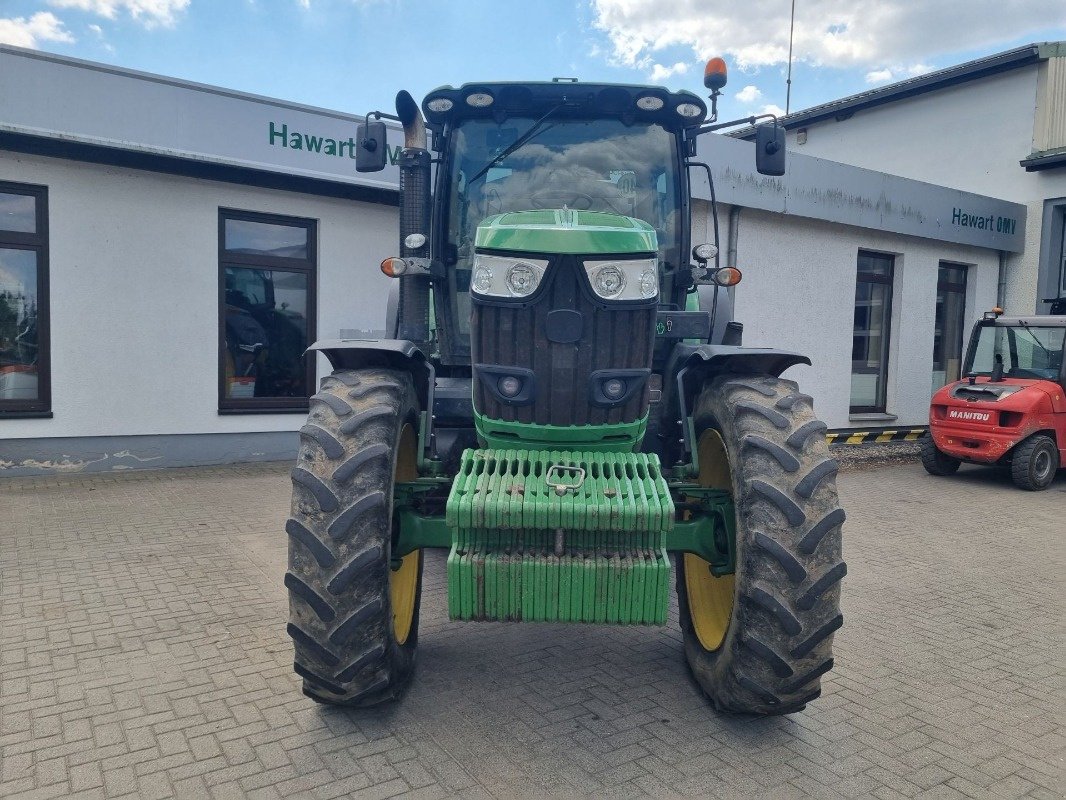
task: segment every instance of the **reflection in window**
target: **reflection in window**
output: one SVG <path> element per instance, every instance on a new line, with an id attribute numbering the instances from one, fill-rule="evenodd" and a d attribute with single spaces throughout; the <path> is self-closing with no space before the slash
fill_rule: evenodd
<path id="1" fill-rule="evenodd" d="M 225 224 L 225 250 L 232 253 L 257 254 L 276 257 L 307 259 L 308 255 L 308 230 L 304 227 L 296 227 L 252 221 L 244 219 L 226 219 Z"/>
<path id="2" fill-rule="evenodd" d="M 46 286 L 47 244 L 44 229 L 46 194 L 45 188 L 0 183 L 0 413 L 23 412 L 48 412 L 50 404 L 47 335 L 47 298 L 44 292 Z"/>
<path id="3" fill-rule="evenodd" d="M 226 398 L 271 397 L 308 397 L 307 377 L 303 355 L 309 343 L 307 313 L 308 299 L 307 274 L 233 267 L 226 267 L 225 272 L 225 302 L 226 382 L 224 388 Z"/>
<path id="4" fill-rule="evenodd" d="M 850 411 L 855 412 L 884 412 L 886 408 L 886 393 L 894 256 L 859 251 L 854 316 Z"/>
<path id="5" fill-rule="evenodd" d="M 306 408 L 313 383 L 313 360 L 304 355 L 314 336 L 314 225 L 312 221 L 233 211 L 220 211 L 222 239 L 220 254 L 222 305 L 220 388 L 220 408 L 224 410 L 278 410 Z"/>
<path id="6" fill-rule="evenodd" d="M 932 387 L 933 392 L 948 383 L 959 379 L 964 332 L 967 266 L 941 262 L 938 273 L 934 334 Z"/>
<path id="7" fill-rule="evenodd" d="M 32 195 L 7 192 L 0 190 L 0 231 L 31 233 L 36 233 L 36 198 Z"/>

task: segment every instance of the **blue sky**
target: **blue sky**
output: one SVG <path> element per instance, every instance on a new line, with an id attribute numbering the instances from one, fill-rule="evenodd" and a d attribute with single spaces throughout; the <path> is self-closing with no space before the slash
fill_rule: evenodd
<path id="1" fill-rule="evenodd" d="M 722 119 L 784 107 L 790 0 L 542 0 L 532 3 L 499 0 L 163 0 L 0 0 L 0 41 L 359 114 L 375 109 L 390 110 L 397 89 L 406 88 L 419 98 L 435 86 L 482 80 L 540 80 L 562 75 L 592 81 L 651 83 L 702 92 L 702 64 L 708 55 L 725 55 L 732 71 L 721 111 Z M 791 111 L 1030 42 L 1066 39 L 1066 2 L 1056 0 L 797 0 Z"/>

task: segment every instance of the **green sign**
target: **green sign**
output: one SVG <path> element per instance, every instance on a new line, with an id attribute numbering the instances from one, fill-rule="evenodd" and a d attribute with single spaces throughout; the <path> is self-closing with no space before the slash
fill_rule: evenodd
<path id="1" fill-rule="evenodd" d="M 952 225 L 980 230 L 993 231 L 1006 234 L 1015 234 L 1018 221 L 1014 218 L 990 214 L 986 215 L 971 213 L 972 209 L 965 211 L 959 208 L 953 208 Z"/>
<path id="2" fill-rule="evenodd" d="M 303 151 L 314 154 L 344 158 L 355 159 L 357 143 L 354 138 L 340 139 L 317 135 L 291 129 L 286 123 L 276 124 L 272 120 L 269 124 L 268 139 L 271 146 Z M 386 147 L 388 162 L 394 165 L 398 163 L 402 146 Z"/>

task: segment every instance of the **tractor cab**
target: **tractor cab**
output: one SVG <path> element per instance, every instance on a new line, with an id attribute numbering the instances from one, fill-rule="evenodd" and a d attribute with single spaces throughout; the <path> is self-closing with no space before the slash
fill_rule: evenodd
<path id="1" fill-rule="evenodd" d="M 688 188 L 684 161 L 690 142 L 707 114 L 704 102 L 695 94 L 651 88 L 556 82 L 536 84 L 480 84 L 434 90 L 421 104 L 441 161 L 437 175 L 434 212 L 436 236 L 435 253 L 446 269 L 447 285 L 435 298 L 437 313 L 445 320 L 442 358 L 469 357 L 470 282 L 473 272 L 477 227 L 486 219 L 510 212 L 545 210 L 594 212 L 644 221 L 655 231 L 654 253 L 661 285 L 654 294 L 662 303 L 684 308 L 683 293 L 692 285 L 688 267 Z M 602 228 L 608 217 L 599 217 L 597 226 Z"/>

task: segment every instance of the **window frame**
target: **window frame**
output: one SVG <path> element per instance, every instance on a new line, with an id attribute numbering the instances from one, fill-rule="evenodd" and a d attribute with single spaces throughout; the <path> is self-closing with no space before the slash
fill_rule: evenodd
<path id="1" fill-rule="evenodd" d="M 856 259 L 856 296 L 853 300 L 853 313 L 856 306 L 859 283 L 880 284 L 887 286 L 882 339 L 878 374 L 880 383 L 876 404 L 871 406 L 858 406 L 853 404 L 849 395 L 849 414 L 886 414 L 889 367 L 891 355 L 891 343 L 894 284 L 897 254 L 864 249 L 859 249 Z M 888 262 L 887 276 L 863 271 L 859 268 L 859 259 L 864 256 L 871 257 Z M 854 358 L 848 375 L 854 376 Z"/>
<path id="2" fill-rule="evenodd" d="M 237 268 L 275 270 L 305 274 L 307 278 L 307 341 L 309 347 L 317 338 L 317 288 L 318 266 L 317 220 L 312 219 L 223 207 L 218 208 L 218 386 L 218 413 L 222 415 L 282 413 L 305 413 L 309 408 L 309 397 L 315 392 L 316 376 L 316 360 L 311 356 L 304 354 L 307 396 L 300 398 L 268 397 L 226 398 L 226 332 L 225 275 L 227 267 Z M 245 221 L 305 229 L 307 233 L 307 258 L 294 258 L 230 252 L 225 248 L 226 220 Z"/>
<path id="3" fill-rule="evenodd" d="M 35 201 L 35 233 L 0 230 L 0 248 L 32 251 L 36 253 L 37 301 L 37 373 L 38 383 L 36 400 L 26 400 L 0 399 L 0 418 L 52 418 L 52 404 L 49 273 L 48 186 L 0 181 L 0 193 L 32 196 Z"/>

